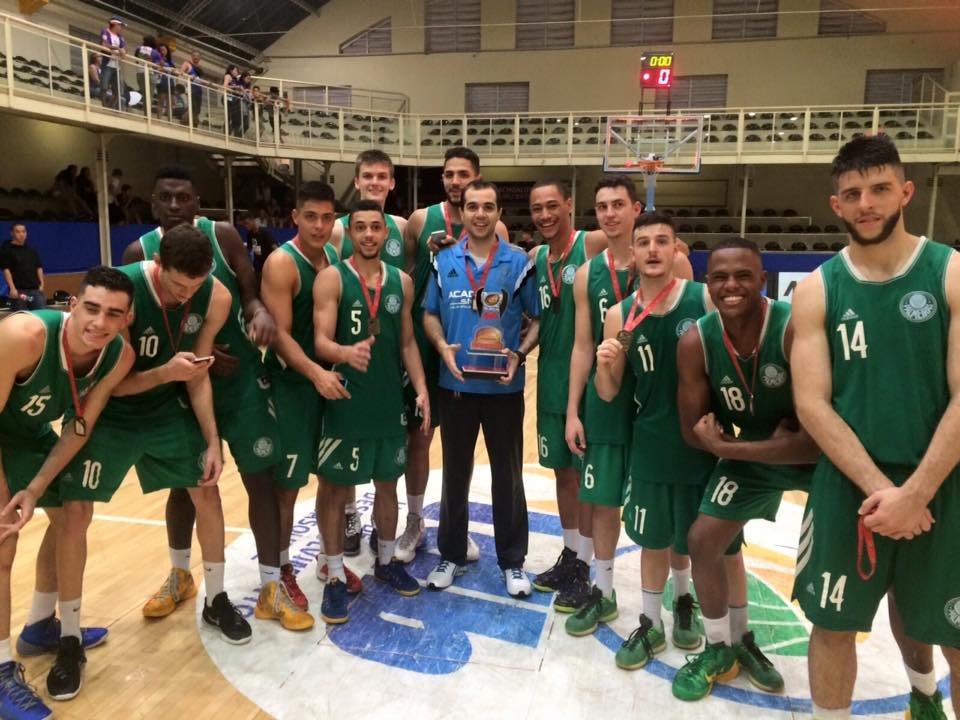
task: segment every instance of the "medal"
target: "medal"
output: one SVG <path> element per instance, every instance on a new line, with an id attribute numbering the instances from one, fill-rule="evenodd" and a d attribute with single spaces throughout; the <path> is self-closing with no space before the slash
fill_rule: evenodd
<path id="1" fill-rule="evenodd" d="M 628 353 L 632 345 L 633 339 L 633 331 L 622 330 L 617 333 L 616 338 L 624 352 Z"/>
<path id="2" fill-rule="evenodd" d="M 486 282 L 493 265 L 499 245 L 499 238 L 496 237 L 484 266 L 479 283 L 477 281 L 470 267 L 467 249 L 468 240 L 465 240 L 463 245 L 465 270 L 471 287 L 474 293 L 474 302 L 476 303 L 481 290 L 485 287 Z"/>
<path id="3" fill-rule="evenodd" d="M 152 280 L 160 307 L 163 321 L 167 336 L 171 346 L 171 355 L 176 355 L 179 351 L 179 347 L 183 334 L 186 321 L 189 315 L 192 301 L 192 297 L 183 304 L 183 313 L 181 317 L 176 342 L 174 340 L 169 321 L 166 308 L 162 300 L 161 293 L 161 287 L 159 278 L 160 272 L 160 265 L 154 265 L 154 271 Z"/>
<path id="4" fill-rule="evenodd" d="M 736 350 L 725 328 L 723 328 L 723 342 L 728 355 L 744 390 L 748 395 L 748 409 L 750 414 L 754 415 L 754 400 L 759 360 L 759 346 L 767 313 L 767 302 L 761 298 L 762 307 L 761 312 L 761 326 L 751 356 L 753 360 L 752 377 L 750 385 L 748 385 L 740 364 Z"/>
<path id="5" fill-rule="evenodd" d="M 77 436 L 85 437 L 87 433 L 87 428 L 85 420 L 83 416 L 84 409 L 79 394 L 76 380 L 73 368 L 73 362 L 70 350 L 67 334 L 67 327 L 71 318 L 68 315 L 64 321 L 62 333 L 62 343 L 64 356 L 67 367 L 67 371 L 75 413 L 74 427 L 74 431 Z"/>
<path id="6" fill-rule="evenodd" d="M 375 317 L 371 317 L 368 324 L 368 329 L 370 336 L 374 336 L 379 335 L 380 331 L 380 327 L 379 318 Z"/>
<path id="7" fill-rule="evenodd" d="M 574 242 L 576 234 L 576 230 L 571 230 L 568 242 L 558 262 L 560 267 L 556 279 L 554 276 L 549 256 L 549 248 L 548 246 L 545 262 L 551 293 L 552 300 L 551 305 L 555 313 L 559 313 L 560 297 L 562 285 L 563 264 L 570 252 Z"/>
<path id="8" fill-rule="evenodd" d="M 370 336 L 377 336 L 380 332 L 380 325 L 378 313 L 384 277 L 384 272 L 382 263 L 376 281 L 376 285 L 373 298 L 371 300 L 369 289 L 366 284 L 365 280 L 362 276 L 355 260 L 355 257 L 351 256 L 349 260 L 356 274 L 361 287 L 362 294 L 368 309 L 369 318 L 368 325 L 368 331 Z"/>
<path id="9" fill-rule="evenodd" d="M 633 340 L 633 330 L 662 302 L 678 282 L 675 277 L 657 294 L 649 304 L 644 307 L 641 313 L 637 316 L 636 310 L 644 300 L 641 285 L 634 294 L 634 302 L 623 325 L 623 329 L 617 334 L 617 338 L 625 352 L 628 352 Z"/>
<path id="10" fill-rule="evenodd" d="M 607 250 L 608 268 L 612 286 L 617 302 L 622 302 L 625 292 L 629 292 L 634 279 L 632 269 L 628 270 L 628 275 L 625 289 L 621 290 L 618 279 L 613 253 L 609 249 Z"/>
<path id="11" fill-rule="evenodd" d="M 78 415 L 75 419 L 74 424 L 74 431 L 77 436 L 84 437 L 87 435 L 87 428 L 85 419 L 81 416 Z"/>

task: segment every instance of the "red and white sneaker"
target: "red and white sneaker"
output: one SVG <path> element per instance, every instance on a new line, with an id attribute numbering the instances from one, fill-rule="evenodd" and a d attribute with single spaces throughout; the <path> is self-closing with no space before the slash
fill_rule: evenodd
<path id="1" fill-rule="evenodd" d="M 307 611 L 309 607 L 308 599 L 299 587 L 295 570 L 290 562 L 281 566 L 281 576 L 280 581 L 286 590 L 289 597 L 293 604 L 301 611 Z"/>
<path id="2" fill-rule="evenodd" d="M 363 589 L 362 580 L 344 564 L 347 593 L 353 595 L 360 593 Z M 318 562 L 317 567 L 317 578 L 322 582 L 326 583 L 328 580 L 328 571 L 326 562 L 321 566 Z"/>

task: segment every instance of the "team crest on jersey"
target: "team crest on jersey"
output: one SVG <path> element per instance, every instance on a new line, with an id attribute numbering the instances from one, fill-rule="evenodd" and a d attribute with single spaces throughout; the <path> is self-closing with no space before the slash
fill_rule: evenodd
<path id="1" fill-rule="evenodd" d="M 684 318 L 677 326 L 676 331 L 677 337 L 683 336 L 688 329 L 696 322 L 694 319 L 688 318 Z"/>
<path id="2" fill-rule="evenodd" d="M 400 297 L 395 294 L 389 294 L 384 300 L 384 308 L 391 314 L 396 314 L 400 311 L 402 303 Z"/>
<path id="3" fill-rule="evenodd" d="M 945 616 L 948 622 L 955 628 L 960 629 L 960 597 L 956 597 L 948 601 L 945 606 L 944 609 Z"/>
<path id="4" fill-rule="evenodd" d="M 395 238 L 389 238 L 386 242 L 384 247 L 387 254 L 393 257 L 400 257 L 402 250 L 401 242 Z"/>
<path id="5" fill-rule="evenodd" d="M 573 284 L 576 272 L 576 268 L 573 264 L 569 264 L 564 267 L 562 274 L 562 278 L 564 283 L 569 285 Z"/>
<path id="6" fill-rule="evenodd" d="M 902 316 L 910 322 L 919 323 L 927 321 L 935 315 L 937 310 L 937 304 L 936 300 L 930 293 L 923 291 L 913 291 L 906 294 L 901 300 L 899 304 L 899 308 Z"/>
<path id="7" fill-rule="evenodd" d="M 785 369 L 773 363 L 769 363 L 761 367 L 759 374 L 761 383 L 768 388 L 777 388 L 782 386 L 787 380 L 787 373 Z"/>
<path id="8" fill-rule="evenodd" d="M 257 377 L 257 384 L 260 389 L 265 391 L 270 389 L 271 385 L 269 376 L 265 375 Z"/>
<path id="9" fill-rule="evenodd" d="M 200 327 L 202 326 L 203 318 L 198 314 L 194 313 L 190 313 L 186 319 L 184 326 L 184 333 L 189 334 L 194 334 L 199 331 Z"/>
<path id="10" fill-rule="evenodd" d="M 407 455 L 405 446 L 401 446 L 397 451 L 395 455 L 395 464 L 399 466 L 404 466 L 406 463 Z"/>
<path id="11" fill-rule="evenodd" d="M 260 458 L 267 458 L 273 454 L 274 445 L 272 439 L 268 437 L 260 437 L 255 442 L 253 446 L 253 451 L 256 456 Z"/>

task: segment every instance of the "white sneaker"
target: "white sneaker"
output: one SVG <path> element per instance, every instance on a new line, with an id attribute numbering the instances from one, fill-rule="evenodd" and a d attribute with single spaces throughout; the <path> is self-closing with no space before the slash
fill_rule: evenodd
<path id="1" fill-rule="evenodd" d="M 423 545 L 426 536 L 424 520 L 421 516 L 411 513 L 407 514 L 406 528 L 397 540 L 395 548 L 394 557 L 403 563 L 408 563 L 414 559 L 417 549 Z"/>
<path id="2" fill-rule="evenodd" d="M 480 550 L 478 546 L 471 536 L 468 533 L 467 542 L 466 562 L 471 563 L 478 562 L 480 558 Z"/>
<path id="3" fill-rule="evenodd" d="M 503 571 L 506 587 L 508 594 L 514 597 L 521 598 L 529 597 L 532 592 L 531 584 L 522 568 L 509 568 Z"/>
<path id="4" fill-rule="evenodd" d="M 433 590 L 441 590 L 450 587 L 453 583 L 455 578 L 462 575 L 466 572 L 466 568 L 446 560 L 441 560 L 434 570 L 429 573 L 427 579 L 427 587 Z"/>

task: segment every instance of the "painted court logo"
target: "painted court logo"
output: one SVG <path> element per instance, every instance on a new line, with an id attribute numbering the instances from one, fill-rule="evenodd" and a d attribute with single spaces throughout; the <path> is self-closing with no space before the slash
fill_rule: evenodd
<path id="1" fill-rule="evenodd" d="M 937 310 L 937 304 L 936 300 L 930 293 L 923 291 L 913 291 L 904 295 L 899 304 L 899 309 L 902 316 L 910 322 L 919 323 L 924 322 L 932 318 L 935 314 Z"/>
<path id="2" fill-rule="evenodd" d="M 771 389 L 780 387 L 786 382 L 787 374 L 784 369 L 773 363 L 770 363 L 763 366 L 760 371 L 760 379 L 762 384 L 766 387 Z"/>
<path id="3" fill-rule="evenodd" d="M 956 597 L 947 602 L 944 608 L 944 613 L 946 618 L 950 625 L 960 630 L 960 597 Z"/>

